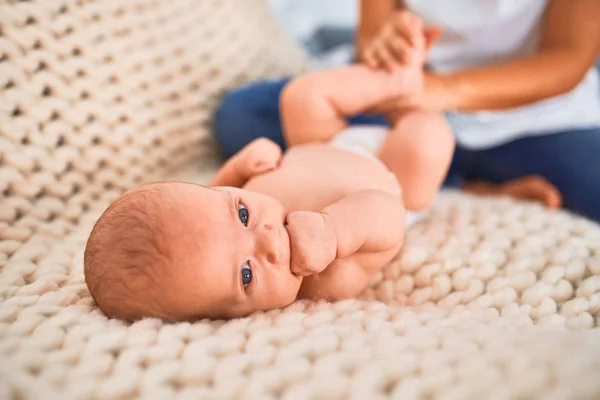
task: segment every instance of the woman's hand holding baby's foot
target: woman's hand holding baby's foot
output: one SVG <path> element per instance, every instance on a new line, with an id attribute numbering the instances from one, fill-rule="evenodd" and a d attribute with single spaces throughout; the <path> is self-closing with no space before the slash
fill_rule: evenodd
<path id="1" fill-rule="evenodd" d="M 381 27 L 379 31 L 362 52 L 361 57 L 370 68 L 382 68 L 392 71 L 396 66 L 414 63 L 423 65 L 426 54 L 441 35 L 441 29 L 436 26 L 425 27 L 420 17 L 405 9 L 399 9 L 392 13 Z"/>
<path id="2" fill-rule="evenodd" d="M 236 156 L 238 159 L 236 166 L 238 173 L 242 176 L 249 179 L 254 176 L 270 172 L 278 167 L 282 158 L 282 151 L 279 145 L 269 139 L 263 138 L 258 138 L 250 143 Z"/>
<path id="3" fill-rule="evenodd" d="M 393 95 L 366 111 L 368 113 L 384 114 L 390 121 L 395 121 L 398 115 L 400 115 L 405 111 L 407 104 L 412 104 L 415 98 L 419 97 L 423 91 L 424 87 L 424 76 L 421 62 L 411 62 L 411 64 L 394 65 L 386 78 L 388 87 L 393 89 Z M 418 59 L 416 55 L 414 59 Z M 414 51 L 419 53 L 419 50 Z"/>
<path id="4" fill-rule="evenodd" d="M 388 72 L 390 81 L 389 86 L 397 89 L 396 97 L 376 106 L 367 112 L 384 114 L 390 121 L 395 121 L 408 109 L 438 109 L 438 103 L 445 104 L 446 99 L 438 99 L 439 95 L 433 96 L 425 93 L 438 92 L 438 82 L 423 74 L 423 69 L 431 49 L 441 35 L 441 29 L 436 26 L 424 27 L 423 21 L 416 15 L 406 10 L 397 10 L 390 16 L 370 44 L 366 46 L 362 54 L 362 58 L 369 67 L 378 70 L 384 70 Z"/>
<path id="5" fill-rule="evenodd" d="M 291 260 L 290 264 L 291 272 L 296 275 L 301 276 L 306 276 L 320 273 L 335 259 L 337 246 L 334 229 L 327 222 L 323 214 L 309 211 L 297 211 L 289 214 L 286 219 L 286 226 L 290 239 Z"/>

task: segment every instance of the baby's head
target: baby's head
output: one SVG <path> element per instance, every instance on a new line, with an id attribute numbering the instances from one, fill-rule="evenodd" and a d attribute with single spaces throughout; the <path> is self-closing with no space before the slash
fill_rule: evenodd
<path id="1" fill-rule="evenodd" d="M 93 297 L 102 310 L 110 316 L 130 320 L 152 317 L 175 321 L 202 318 L 233 318 L 247 315 L 253 312 L 283 307 L 290 304 L 296 299 L 302 280 L 290 272 L 290 245 L 285 223 L 286 212 L 281 203 L 266 195 L 234 188 L 209 188 L 191 183 L 166 182 L 146 185 L 126 193 L 111 205 L 98 220 L 88 240 L 84 257 L 85 280 Z"/>

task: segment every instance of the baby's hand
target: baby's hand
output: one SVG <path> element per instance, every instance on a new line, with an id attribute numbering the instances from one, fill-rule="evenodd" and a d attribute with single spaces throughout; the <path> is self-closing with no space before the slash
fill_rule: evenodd
<path id="1" fill-rule="evenodd" d="M 239 174 L 247 178 L 266 173 L 271 171 L 277 168 L 282 158 L 282 150 L 276 143 L 266 138 L 258 138 L 250 143 L 237 155 L 238 161 L 236 166 Z"/>
<path id="2" fill-rule="evenodd" d="M 335 233 L 327 224 L 324 215 L 319 213 L 307 211 L 297 211 L 289 214 L 286 219 L 287 229 L 290 237 L 291 259 L 290 267 L 293 274 L 300 276 L 306 276 L 316 274 L 321 272 L 335 259 L 336 249 Z"/>

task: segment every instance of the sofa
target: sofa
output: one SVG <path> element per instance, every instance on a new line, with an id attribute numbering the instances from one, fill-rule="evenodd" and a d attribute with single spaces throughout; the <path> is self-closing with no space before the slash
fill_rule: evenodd
<path id="1" fill-rule="evenodd" d="M 212 113 L 223 93 L 251 81 L 300 73 L 307 69 L 307 55 L 279 26 L 264 0 L 183 0 L 167 2 L 152 0 L 35 0 L 0 2 L 0 399 L 409 399 L 600 399 L 600 226 L 565 211 L 549 211 L 536 204 L 501 198 L 477 197 L 454 191 L 441 192 L 427 216 L 408 231 L 405 247 L 358 298 L 334 303 L 299 301 L 285 308 L 229 321 L 200 321 L 174 324 L 151 318 L 131 323 L 107 318 L 95 305 L 84 282 L 82 256 L 88 234 L 99 215 L 120 193 L 141 183 L 160 180 L 186 180 L 205 184 L 222 160 L 211 134 Z"/>

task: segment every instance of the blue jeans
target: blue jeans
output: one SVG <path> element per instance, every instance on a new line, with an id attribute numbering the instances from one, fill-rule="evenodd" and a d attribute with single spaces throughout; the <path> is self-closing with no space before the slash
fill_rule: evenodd
<path id="1" fill-rule="evenodd" d="M 470 150 L 457 146 L 446 181 L 448 186 L 459 186 L 466 180 L 483 180 L 495 183 L 500 183 L 531 174 L 537 174 L 543 176 L 555 185 L 562 193 L 565 207 L 579 214 L 600 222 L 600 164 L 597 159 L 600 155 L 600 128 L 591 128 L 540 136 L 518 139 L 503 145 L 483 150 Z M 289 79 L 253 83 L 227 94 L 223 99 L 216 113 L 215 128 L 216 138 L 226 157 L 233 155 L 253 139 L 262 136 L 270 138 L 285 148 L 279 113 L 279 94 Z M 382 116 L 358 115 L 348 119 L 351 125 L 369 124 L 390 125 Z"/>

